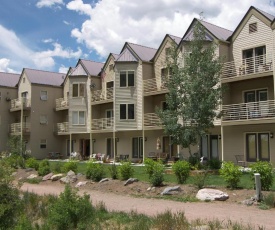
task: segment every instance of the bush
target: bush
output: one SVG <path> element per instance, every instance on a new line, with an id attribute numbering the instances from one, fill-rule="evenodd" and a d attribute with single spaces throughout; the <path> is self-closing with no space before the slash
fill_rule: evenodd
<path id="1" fill-rule="evenodd" d="M 94 210 L 90 201 L 90 196 L 86 194 L 82 197 L 77 195 L 76 191 L 72 190 L 69 185 L 66 185 L 64 192 L 60 194 L 60 195 L 56 202 L 52 204 L 49 208 L 48 221 L 50 225 L 54 229 L 62 230 L 69 229 L 88 229 L 88 223 L 91 222 L 91 219 L 94 213 Z"/>
<path id="2" fill-rule="evenodd" d="M 222 163 L 219 159 L 215 158 L 211 159 L 207 162 L 208 167 L 210 168 L 208 169 L 216 170 L 220 169 L 222 164 Z"/>
<path id="3" fill-rule="evenodd" d="M 25 161 L 23 157 L 19 155 L 13 154 L 11 154 L 11 155 L 3 159 L 3 161 L 4 161 L 10 166 L 13 168 L 17 169 L 20 168 L 25 168 Z"/>
<path id="4" fill-rule="evenodd" d="M 118 177 L 118 172 L 117 168 L 115 164 L 112 164 L 110 168 L 109 166 L 109 171 L 112 179 L 117 179 Z"/>
<path id="5" fill-rule="evenodd" d="M 162 184 L 164 180 L 164 174 L 163 176 L 164 170 L 164 165 L 160 162 L 155 162 L 152 173 L 150 179 L 151 184 L 154 186 L 158 186 L 162 185 Z"/>
<path id="6" fill-rule="evenodd" d="M 88 179 L 92 179 L 92 180 L 97 182 L 99 181 L 104 177 L 105 173 L 103 165 L 99 163 L 96 163 L 92 161 L 87 164 L 86 173 L 86 178 Z"/>
<path id="7" fill-rule="evenodd" d="M 197 173 L 193 176 L 194 182 L 194 184 L 199 188 L 197 189 L 202 189 L 205 183 L 205 181 L 208 175 L 208 171 L 207 170 L 203 170 L 201 171 L 195 172 Z"/>
<path id="8" fill-rule="evenodd" d="M 186 161 L 177 161 L 176 163 L 172 165 L 172 169 L 174 172 L 176 176 L 178 183 L 181 184 L 185 183 L 188 177 L 189 177 L 190 169 L 191 171 L 190 163 Z"/>
<path id="9" fill-rule="evenodd" d="M 264 190 L 269 191 L 273 183 L 273 171 L 272 164 L 268 162 L 260 161 L 257 162 L 251 165 L 252 173 L 252 177 L 254 182 L 254 173 L 259 173 L 260 175 L 262 190 Z"/>
<path id="10" fill-rule="evenodd" d="M 55 161 L 52 165 L 52 167 L 51 167 L 53 172 L 56 173 L 61 173 L 62 172 L 61 167 L 62 169 L 62 165 L 58 160 L 56 163 Z"/>
<path id="11" fill-rule="evenodd" d="M 26 167 L 28 168 L 32 168 L 36 170 L 37 171 L 39 167 L 39 163 L 35 158 L 31 157 L 32 158 L 28 158 L 26 161 Z"/>
<path id="12" fill-rule="evenodd" d="M 240 171 L 239 166 L 236 166 L 233 162 L 229 161 L 230 162 L 224 162 L 222 167 L 219 171 L 222 177 L 230 188 L 235 189 L 233 188 L 237 188 L 238 184 L 240 181 L 241 175 L 242 177 L 242 172 Z"/>
<path id="13" fill-rule="evenodd" d="M 149 178 L 149 180 L 152 176 L 154 169 L 155 166 L 157 162 L 149 158 L 146 158 L 144 162 L 145 166 L 145 172 L 148 174 Z"/>
<path id="14" fill-rule="evenodd" d="M 50 173 L 51 172 L 50 167 L 48 160 L 44 159 L 46 160 L 42 160 L 39 164 L 38 173 L 39 176 L 44 176 Z"/>
<path id="15" fill-rule="evenodd" d="M 267 207 L 267 209 L 274 208 L 275 208 L 275 193 L 273 192 L 271 193 L 270 193 L 266 195 L 263 196 L 263 200 L 261 202 L 260 206 L 262 205 L 263 207 Z"/>
<path id="16" fill-rule="evenodd" d="M 69 161 L 63 164 L 62 168 L 61 166 L 61 171 L 64 173 L 66 173 L 70 171 L 70 170 L 76 173 L 77 173 L 77 162 L 72 160 Z"/>
<path id="17" fill-rule="evenodd" d="M 129 162 L 122 162 L 122 164 L 123 165 L 119 166 L 118 170 L 120 179 L 122 180 L 126 180 L 132 177 L 134 173 L 134 169 L 131 167 L 131 163 Z"/>
<path id="18" fill-rule="evenodd" d="M 191 166 L 195 166 L 199 164 L 200 164 L 200 159 L 196 156 L 189 156 L 188 161 L 189 162 Z"/>

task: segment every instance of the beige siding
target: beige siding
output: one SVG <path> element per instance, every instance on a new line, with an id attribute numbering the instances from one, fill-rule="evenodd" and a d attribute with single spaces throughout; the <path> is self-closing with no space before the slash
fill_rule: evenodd
<path id="1" fill-rule="evenodd" d="M 31 99 L 32 95 L 31 88 L 31 84 L 25 73 L 24 73 L 20 80 L 20 82 L 18 84 L 18 98 L 21 98 L 21 93 L 24 92 L 28 92 L 28 94 L 27 99 Z M 22 79 L 25 79 L 25 82 L 23 82 L 24 80 Z"/>
<path id="2" fill-rule="evenodd" d="M 107 62 L 107 67 L 105 69 L 105 74 L 106 74 L 104 78 L 104 81 L 101 82 L 102 88 L 102 90 L 106 91 L 106 86 L 107 82 L 113 81 L 114 79 L 115 73 L 114 68 L 115 64 L 114 60 L 115 61 L 113 56 L 110 56 L 109 60 Z M 114 67 L 112 68 L 111 69 L 111 64 Z"/>
<path id="3" fill-rule="evenodd" d="M 65 82 L 64 86 L 63 87 L 63 98 L 68 99 L 67 96 L 69 91 L 69 87 L 70 83 L 69 85 L 69 80 L 68 78 Z"/>
<path id="4" fill-rule="evenodd" d="M 223 62 L 228 62 L 230 59 L 230 46 L 229 44 L 221 43 L 220 41 L 219 46 L 219 57 L 221 57 Z"/>

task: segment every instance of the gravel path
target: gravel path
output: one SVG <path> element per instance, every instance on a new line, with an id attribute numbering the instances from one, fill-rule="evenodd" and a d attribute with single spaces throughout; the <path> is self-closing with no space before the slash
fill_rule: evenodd
<path id="1" fill-rule="evenodd" d="M 129 212 L 132 210 L 148 215 L 154 216 L 158 213 L 162 213 L 167 210 L 171 210 L 172 212 L 183 211 L 188 220 L 194 220 L 198 218 L 203 219 L 209 219 L 211 220 L 216 219 L 228 221 L 229 220 L 245 224 L 249 224 L 256 227 L 264 226 L 266 230 L 275 230 L 275 210 L 261 210 L 255 207 L 249 207 L 238 204 L 226 204 L 223 202 L 204 202 L 186 203 L 164 200 L 155 199 L 137 198 L 109 193 L 104 193 L 92 190 L 86 190 L 85 188 L 81 188 L 80 193 L 85 193 L 90 194 L 93 203 L 95 204 L 102 201 L 106 206 L 108 210 L 112 210 Z M 32 184 L 24 183 L 20 190 L 36 193 L 40 195 L 49 194 L 53 194 L 57 195 L 64 191 L 64 185 L 60 184 Z"/>

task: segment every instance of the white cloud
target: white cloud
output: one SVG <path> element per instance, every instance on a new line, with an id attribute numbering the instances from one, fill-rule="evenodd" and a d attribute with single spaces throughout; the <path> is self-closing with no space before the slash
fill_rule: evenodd
<path id="1" fill-rule="evenodd" d="M 95 52 L 102 57 L 106 57 L 111 52 L 119 53 L 125 41 L 133 42 L 157 48 L 164 37 L 167 33 L 182 37 L 194 17 L 199 17 L 199 13 L 203 12 L 204 20 L 229 29 L 234 30 L 251 5 L 268 12 L 273 11 L 275 15 L 275 8 L 269 6 L 269 0 L 247 0 L 239 1 L 237 5 L 235 1 L 229 0 L 225 0 L 221 2 L 220 0 L 194 0 L 190 1 L 174 0 L 160 0 L 156 1 L 148 0 L 143 0 L 141 5 L 141 0 L 102 0 L 93 5 L 83 3 L 83 0 L 73 0 L 66 5 L 67 9 L 89 16 L 89 19 L 83 22 L 81 28 L 74 28 L 70 34 L 76 38 L 77 42 L 83 43 L 93 52 Z"/>
<path id="2" fill-rule="evenodd" d="M 66 25 L 71 25 L 71 23 L 65 20 L 63 20 L 63 23 Z"/>
<path id="3" fill-rule="evenodd" d="M 52 43 L 53 41 L 54 40 L 50 38 L 48 39 L 44 39 L 43 42 L 46 43 Z"/>
<path id="4" fill-rule="evenodd" d="M 67 73 L 69 68 L 64 66 L 65 65 L 61 65 L 59 68 L 58 72 L 61 73 Z"/>
<path id="5" fill-rule="evenodd" d="M 7 72 L 12 73 L 16 73 L 18 72 L 8 67 L 10 62 L 10 60 L 6 58 L 2 58 L 1 60 L 0 58 L 0 72 Z"/>
<path id="6" fill-rule="evenodd" d="M 60 5 L 64 5 L 64 4 L 63 0 L 39 0 L 36 5 L 38 8 L 49 7 L 49 8 L 54 7 L 60 8 L 59 4 Z"/>

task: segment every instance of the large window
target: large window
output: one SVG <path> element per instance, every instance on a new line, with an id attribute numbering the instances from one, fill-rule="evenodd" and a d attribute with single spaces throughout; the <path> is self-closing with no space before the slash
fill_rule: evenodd
<path id="1" fill-rule="evenodd" d="M 72 124 L 75 125 L 85 125 L 85 112 L 83 111 L 73 111 L 72 114 Z"/>
<path id="2" fill-rule="evenodd" d="M 135 111 L 134 104 L 120 104 L 120 119 L 123 120 L 130 120 L 135 119 Z"/>
<path id="3" fill-rule="evenodd" d="M 40 149 L 44 149 L 47 148 L 47 140 L 45 139 L 41 139 L 40 142 Z"/>
<path id="4" fill-rule="evenodd" d="M 48 100 L 48 92 L 46 91 L 40 91 L 40 99 L 44 101 Z"/>
<path id="5" fill-rule="evenodd" d="M 72 97 L 84 97 L 85 95 L 85 83 L 75 83 L 74 82 L 73 87 Z"/>
<path id="6" fill-rule="evenodd" d="M 246 153 L 247 161 L 253 161 L 262 160 L 269 161 L 270 159 L 269 139 L 269 133 L 247 133 L 246 136 Z"/>
<path id="7" fill-rule="evenodd" d="M 121 71 L 120 74 L 120 87 L 130 87 L 135 86 L 135 82 L 134 71 Z"/>
<path id="8" fill-rule="evenodd" d="M 267 89 L 261 89 L 257 90 L 253 90 L 244 92 L 244 102 L 247 103 L 251 102 L 266 101 L 268 100 L 268 93 Z"/>

